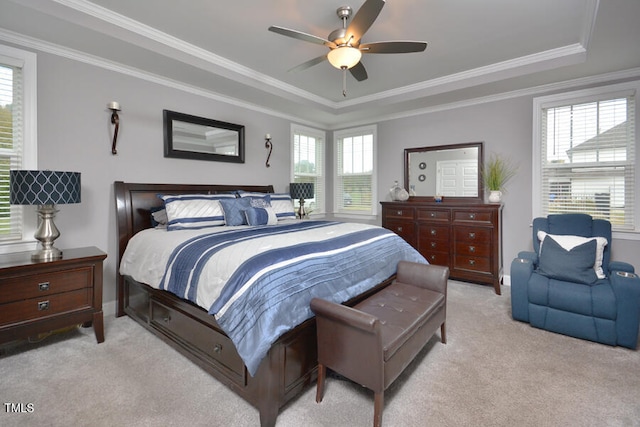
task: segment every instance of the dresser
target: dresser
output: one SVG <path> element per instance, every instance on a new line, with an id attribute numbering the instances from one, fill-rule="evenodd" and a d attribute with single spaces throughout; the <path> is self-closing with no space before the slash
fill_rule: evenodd
<path id="1" fill-rule="evenodd" d="M 448 266 L 450 270 L 450 278 L 459 280 L 492 285 L 499 296 L 503 272 L 502 241 L 502 204 L 496 204 L 448 202 L 416 201 L 410 200 L 405 202 L 382 202 L 382 226 L 395 232 L 415 248 L 432 264 Z"/>
<path id="2" fill-rule="evenodd" d="M 95 247 L 88 247 L 63 250 L 63 258 L 45 262 L 31 261 L 31 252 L 14 253 L 0 256 L 0 344 L 77 324 L 92 326 L 98 343 L 104 342 L 102 296 L 103 261 L 107 255 Z"/>

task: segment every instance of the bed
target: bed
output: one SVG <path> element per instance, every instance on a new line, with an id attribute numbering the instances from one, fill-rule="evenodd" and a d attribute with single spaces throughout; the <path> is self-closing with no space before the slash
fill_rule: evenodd
<path id="1" fill-rule="evenodd" d="M 242 291 L 232 295 L 227 303 L 221 304 L 218 295 L 211 307 L 198 294 L 208 294 L 198 290 L 181 294 L 169 286 L 169 267 L 165 272 L 160 285 L 134 273 L 120 275 L 121 263 L 126 271 L 138 262 L 129 254 L 137 250 L 131 249 L 125 254 L 127 246 L 155 248 L 156 243 L 140 243 L 143 236 L 149 235 L 156 239 L 182 234 L 153 229 L 152 212 L 163 206 L 164 202 L 158 195 L 219 195 L 238 192 L 274 194 L 273 186 L 157 184 L 140 184 L 117 181 L 114 185 L 117 215 L 118 249 L 117 316 L 129 316 L 184 355 L 259 410 L 261 427 L 274 426 L 280 408 L 313 383 L 317 377 L 317 353 L 315 321 L 312 317 L 297 321 L 291 316 L 296 323 L 287 328 L 285 333 L 277 333 L 255 360 L 249 359 L 252 342 L 243 342 L 227 320 L 226 313 L 243 298 Z M 245 240 L 245 235 L 262 242 L 267 228 L 279 231 L 278 242 L 299 233 L 331 233 L 348 225 L 326 221 L 282 221 L 272 227 L 215 227 L 194 238 L 186 230 L 187 240 L 176 245 L 181 248 L 191 247 L 194 241 L 211 240 L 219 241 L 222 235 L 233 235 L 235 240 Z M 345 303 L 352 305 L 391 283 L 394 274 L 381 269 L 379 264 L 371 269 L 367 286 L 353 288 Z M 246 271 L 265 270 L 252 264 L 256 258 L 269 258 L 275 250 L 270 249 L 270 253 L 252 257 L 241 263 L 233 277 L 246 275 Z M 385 242 L 385 248 L 395 245 L 396 236 L 376 235 L 370 239 Z M 403 247 L 394 256 L 406 258 L 421 257 L 415 252 L 405 252 Z M 309 305 L 287 303 L 288 297 L 282 299 L 287 315 L 293 306 Z M 254 276 L 265 282 L 278 275 L 272 273 Z M 382 228 L 366 230 L 366 234 L 383 233 Z M 319 284 L 312 292 L 328 292 Z M 222 263 L 213 258 L 208 263 L 216 267 Z M 178 288 L 183 281 L 178 274 L 174 274 Z M 189 251 L 201 253 L 201 249 L 197 247 Z M 180 251 L 173 249 L 171 256 L 176 256 Z M 279 264 L 271 260 L 266 262 L 273 266 Z M 305 247 L 313 245 L 305 241 Z M 154 254 L 149 258 L 161 258 Z M 272 315 L 254 317 L 268 318 Z"/>

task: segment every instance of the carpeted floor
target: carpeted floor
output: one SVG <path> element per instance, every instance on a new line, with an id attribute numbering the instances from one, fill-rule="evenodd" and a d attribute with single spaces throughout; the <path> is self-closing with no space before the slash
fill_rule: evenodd
<path id="1" fill-rule="evenodd" d="M 436 335 L 412 364 L 385 394 L 384 426 L 640 426 L 640 352 L 588 342 L 536 329 L 511 319 L 509 289 L 503 286 L 503 296 L 497 296 L 490 287 L 450 281 L 447 326 L 448 344 L 442 345 Z M 127 317 L 115 319 L 112 315 L 105 318 L 106 341 L 97 346 L 92 329 L 80 329 L 50 337 L 37 344 L 6 345 L 0 354 L 0 374 L 1 426 L 259 426 L 258 412 L 208 375 Z M 315 388 L 310 388 L 281 411 L 277 423 L 278 427 L 321 426 L 370 426 L 373 418 L 373 394 L 349 382 L 329 378 L 322 404 L 315 404 Z M 9 412 L 7 403 L 24 404 L 24 412 Z"/>

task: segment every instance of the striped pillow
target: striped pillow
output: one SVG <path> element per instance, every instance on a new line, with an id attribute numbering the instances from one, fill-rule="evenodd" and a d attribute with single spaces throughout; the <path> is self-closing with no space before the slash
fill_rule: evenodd
<path id="1" fill-rule="evenodd" d="M 214 226 L 221 226 L 225 225 L 224 212 L 219 200 L 224 199 L 234 199 L 236 195 L 230 194 L 219 194 L 215 195 L 197 194 L 187 194 L 183 195 L 158 195 L 164 201 L 168 220 L 167 225 L 167 231 L 186 229 L 197 229 Z"/>

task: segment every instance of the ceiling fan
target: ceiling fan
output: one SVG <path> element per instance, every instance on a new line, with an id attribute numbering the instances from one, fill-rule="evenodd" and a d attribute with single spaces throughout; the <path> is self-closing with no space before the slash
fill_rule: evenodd
<path id="1" fill-rule="evenodd" d="M 361 43 L 362 37 L 375 21 L 385 4 L 385 0 L 366 0 L 353 17 L 348 26 L 347 22 L 352 14 L 352 8 L 348 6 L 339 7 L 336 12 L 338 16 L 342 21 L 342 27 L 331 32 L 326 39 L 302 32 L 277 26 L 270 26 L 267 30 L 283 35 L 304 41 L 329 47 L 330 51 L 325 55 L 318 57 L 294 67 L 290 71 L 299 71 L 309 68 L 322 62 L 326 59 L 336 68 L 343 70 L 343 96 L 346 96 L 346 69 L 360 82 L 368 78 L 367 72 L 361 61 L 362 54 L 380 54 L 421 52 L 426 50 L 427 42 L 409 41 L 387 41 L 368 43 Z"/>

